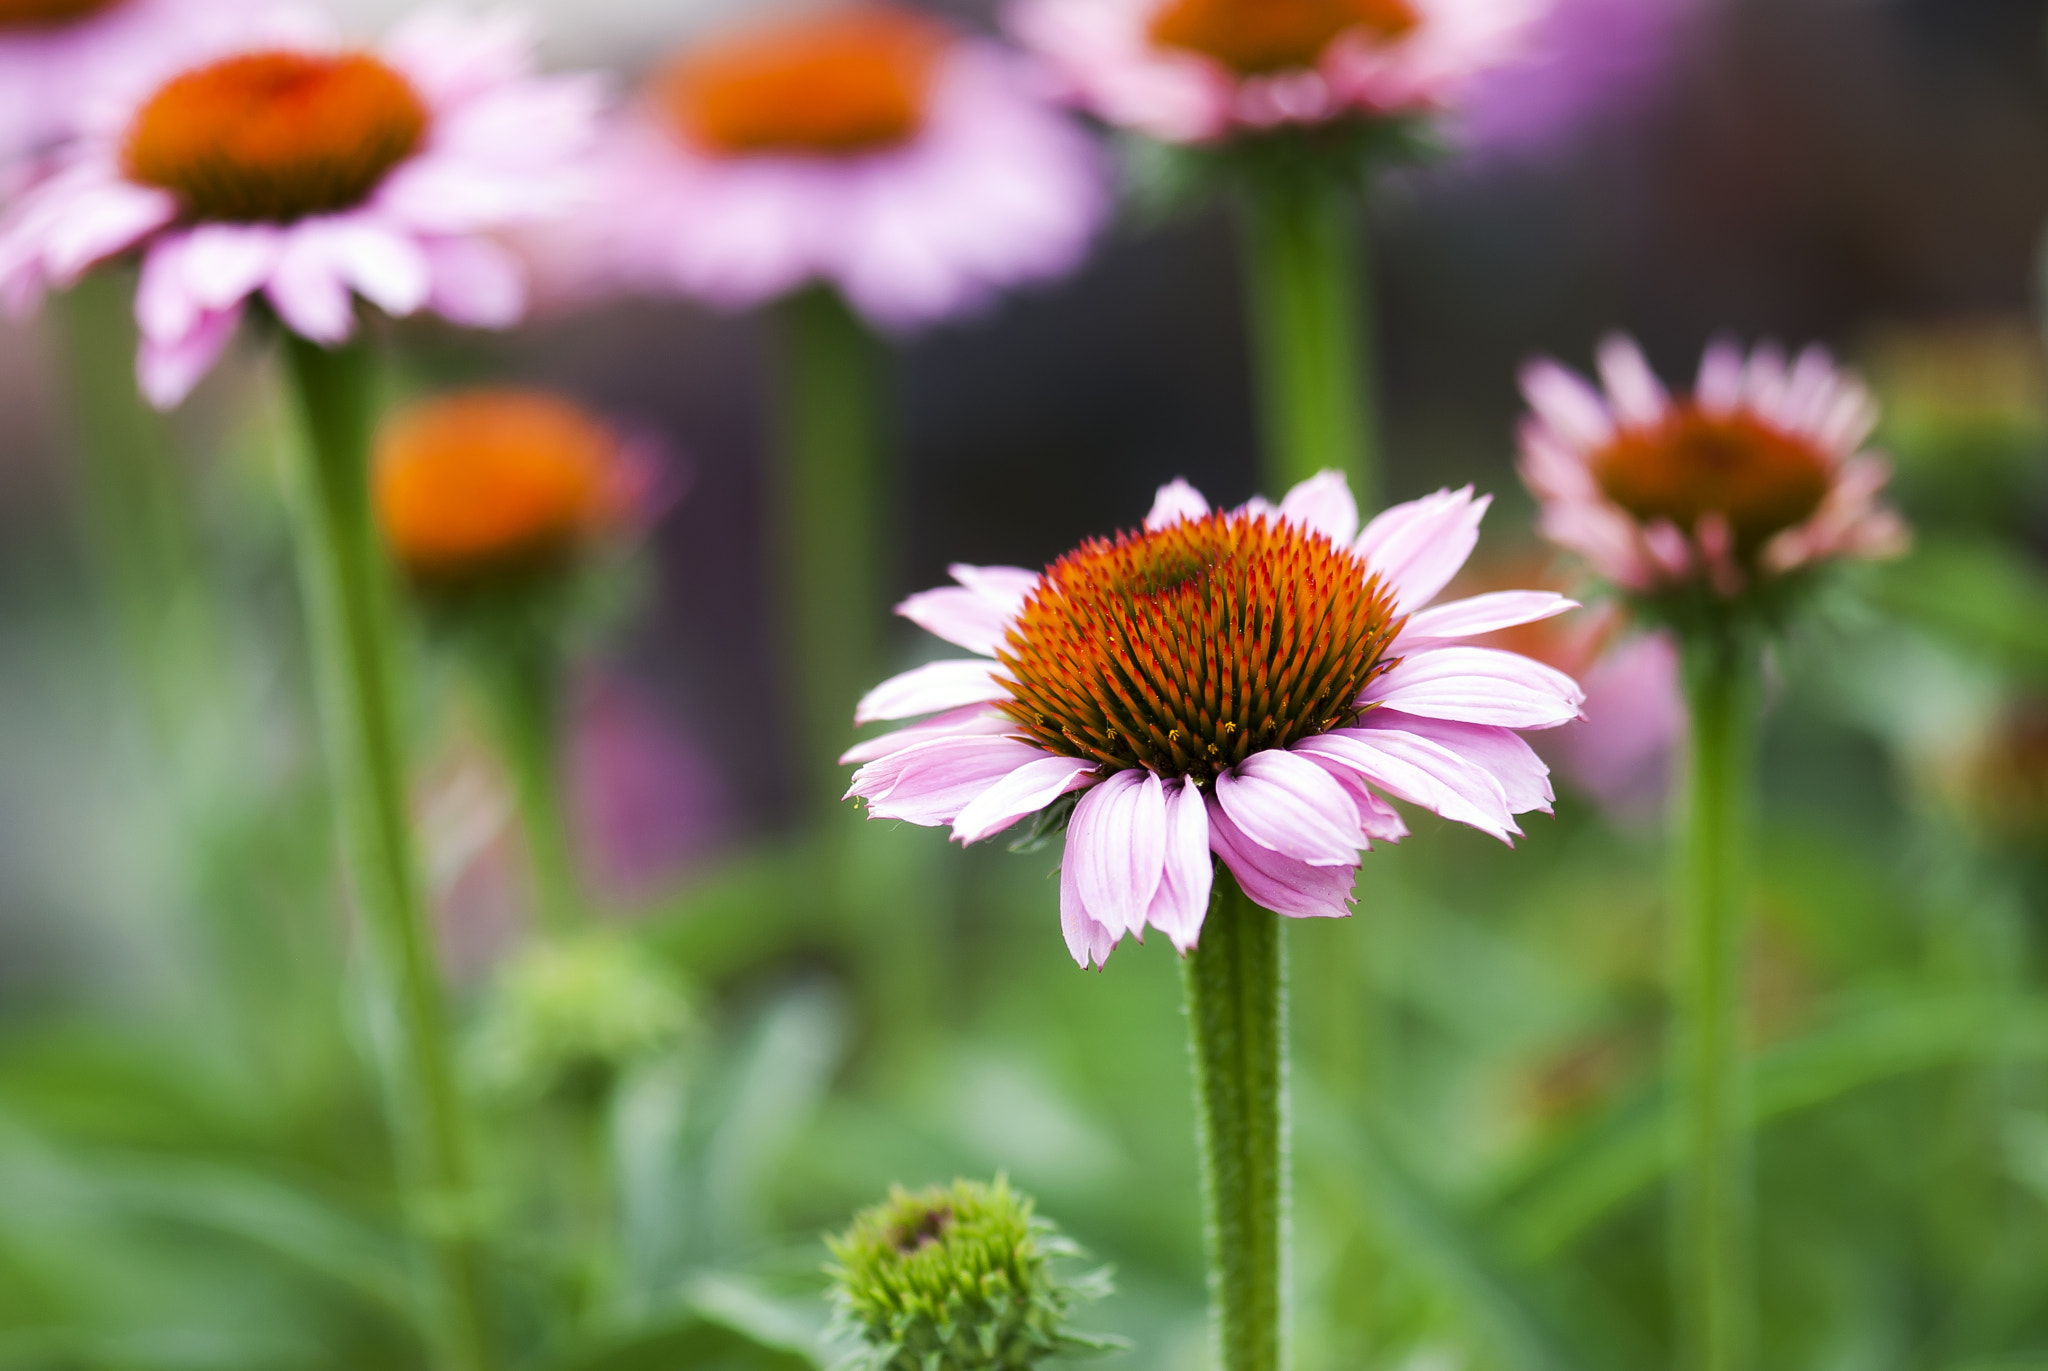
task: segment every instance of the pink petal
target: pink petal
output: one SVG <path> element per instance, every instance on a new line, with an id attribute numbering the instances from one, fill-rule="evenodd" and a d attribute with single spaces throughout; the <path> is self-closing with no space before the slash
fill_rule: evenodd
<path id="1" fill-rule="evenodd" d="M 1279 511 L 1282 517 L 1323 535 L 1340 546 L 1350 543 L 1358 533 L 1359 517 L 1357 506 L 1343 474 L 1334 470 L 1325 470 L 1293 487 L 1280 502 Z"/>
<path id="2" fill-rule="evenodd" d="M 137 383 L 148 402 L 158 410 L 168 410 L 179 404 L 214 365 L 241 321 L 243 310 L 240 304 L 201 318 L 181 337 L 167 339 L 141 338 L 137 361 Z"/>
<path id="3" fill-rule="evenodd" d="M 1412 650 L 1424 640 L 1450 639 L 1479 635 L 1546 619 L 1579 607 L 1578 602 L 1549 591 L 1506 591 L 1486 593 L 1419 611 L 1410 617 L 1400 636 L 1397 654 L 1403 646 Z"/>
<path id="4" fill-rule="evenodd" d="M 895 608 L 897 613 L 944 640 L 992 657 L 1040 577 L 1017 568 L 979 568 L 956 564 L 950 569 L 959 585 L 913 594 Z"/>
<path id="5" fill-rule="evenodd" d="M 516 325 L 525 313 L 527 302 L 527 277 L 525 265 L 515 253 L 490 239 L 477 236 L 430 239 L 424 246 L 431 285 L 427 305 L 436 313 L 451 322 L 470 328 L 501 329 Z"/>
<path id="6" fill-rule="evenodd" d="M 1358 851 L 1366 842 L 1353 802 L 1338 783 L 1313 763 L 1284 751 L 1259 751 L 1216 777 L 1216 797 L 1240 830 L 1252 840 L 1291 859 L 1318 866 L 1355 865 Z"/>
<path id="7" fill-rule="evenodd" d="M 871 817 L 902 820 L 923 826 L 949 825 L 980 794 L 1020 767 L 1045 756 L 1042 749 L 1007 738 L 951 738 L 924 744 L 869 764 L 856 773 L 847 797 L 867 798 Z"/>
<path id="8" fill-rule="evenodd" d="M 992 675 L 997 663 L 985 659 L 936 661 L 895 676 L 875 687 L 856 705 L 855 724 L 908 718 L 967 705 L 995 702 L 1009 698 L 1009 689 Z"/>
<path id="9" fill-rule="evenodd" d="M 1543 422 L 1568 444 L 1581 450 L 1603 446 L 1614 434 L 1613 420 L 1599 394 L 1583 379 L 1549 359 L 1540 359 L 1522 368 L 1521 385 L 1526 400 Z"/>
<path id="10" fill-rule="evenodd" d="M 1091 783 L 1096 764 L 1083 760 L 1058 756 L 1043 756 L 1038 760 L 1027 763 L 990 787 L 959 813 L 954 822 L 952 838 L 964 844 L 980 841 L 1001 831 L 1044 808 L 1061 795 Z"/>
<path id="11" fill-rule="evenodd" d="M 1549 768 L 1521 736 L 1509 728 L 1419 717 L 1384 708 L 1368 711 L 1358 726 L 1367 733 L 1383 728 L 1407 732 L 1437 742 L 1487 770 L 1502 788 L 1510 812 L 1516 814 L 1533 811 L 1549 813 L 1555 797 L 1549 781 Z"/>
<path id="12" fill-rule="evenodd" d="M 1073 861 L 1070 857 L 1062 862 L 1060 884 L 1062 932 L 1071 955 L 1083 969 L 1103 966 L 1118 940 L 1117 934 L 1092 916 L 1080 894 Z"/>
<path id="13" fill-rule="evenodd" d="M 1090 790 L 1077 805 L 1069 825 L 1065 863 L 1074 870 L 1077 887 L 1093 917 L 1119 935 L 1140 932 L 1162 876 L 1166 841 L 1164 795 L 1158 775 L 1142 768 L 1118 772 Z"/>
<path id="14" fill-rule="evenodd" d="M 1019 609 L 1043 578 L 1040 573 L 1021 568 L 1005 566 L 980 566 L 956 563 L 948 566 L 948 572 L 960 585 L 990 598 L 1015 604 Z"/>
<path id="15" fill-rule="evenodd" d="M 1729 338 L 1717 338 L 1709 345 L 1704 354 L 1695 387 L 1695 398 L 1703 410 L 1713 414 L 1727 414 L 1741 404 L 1743 384 L 1743 355 L 1739 346 Z"/>
<path id="16" fill-rule="evenodd" d="M 1165 784 L 1165 850 L 1162 879 L 1147 911 L 1146 922 L 1165 933 L 1178 951 L 1184 954 L 1195 946 L 1211 896 L 1213 875 L 1206 799 L 1196 783 L 1182 778 Z"/>
<path id="17" fill-rule="evenodd" d="M 1357 866 L 1312 866 L 1287 858 L 1249 839 L 1237 828 L 1219 802 L 1212 797 L 1208 806 L 1211 848 L 1230 870 L 1246 896 L 1261 907 L 1292 917 L 1344 917 L 1349 915 Z"/>
<path id="18" fill-rule="evenodd" d="M 1578 717 L 1583 695 L 1570 677 L 1525 657 L 1496 649 L 1458 646 L 1426 650 L 1408 657 L 1369 686 L 1360 700 L 1422 716 L 1515 728 L 1551 728 Z"/>
<path id="19" fill-rule="evenodd" d="M 859 743 L 841 755 L 837 762 L 842 765 L 856 765 L 876 760 L 915 745 L 945 737 L 1002 735 L 1017 732 L 1017 725 L 1006 716 L 983 705 L 976 704 L 962 707 Z"/>
<path id="20" fill-rule="evenodd" d="M 1177 522 L 1205 517 L 1212 511 L 1205 498 L 1183 478 L 1177 479 L 1159 488 L 1153 506 L 1143 522 L 1146 531 L 1154 531 Z"/>
<path id="21" fill-rule="evenodd" d="M 1509 812 L 1502 786 L 1486 770 L 1440 744 L 1420 736 L 1394 730 L 1345 729 L 1301 740 L 1295 751 L 1345 766 L 1396 797 L 1506 841 L 1519 831 Z"/>
<path id="22" fill-rule="evenodd" d="M 1474 498 L 1471 486 L 1456 491 L 1446 490 L 1386 510 L 1372 521 L 1354 544 L 1354 551 L 1392 588 L 1398 612 L 1411 612 L 1427 604 L 1456 574 L 1476 546 L 1479 524 L 1491 502 L 1491 496 Z"/>
<path id="23" fill-rule="evenodd" d="M 1617 418 L 1623 423 L 1634 426 L 1651 426 L 1662 420 L 1668 405 L 1668 397 L 1663 387 L 1649 367 L 1634 340 L 1616 333 L 1603 341 L 1598 352 L 1599 370 Z"/>

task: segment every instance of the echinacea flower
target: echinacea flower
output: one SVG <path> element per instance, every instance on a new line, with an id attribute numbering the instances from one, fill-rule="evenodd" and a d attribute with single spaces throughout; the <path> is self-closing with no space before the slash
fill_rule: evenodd
<path id="1" fill-rule="evenodd" d="M 864 763 L 850 788 L 875 817 L 950 828 L 963 844 L 990 837 L 1075 791 L 1061 880 L 1062 929 L 1077 963 L 1101 965 L 1122 936 L 1157 927 L 1183 952 L 1197 944 L 1209 902 L 1215 854 L 1255 904 L 1297 918 L 1347 914 L 1361 849 L 1406 835 L 1390 796 L 1509 841 L 1517 814 L 1550 807 L 1547 769 L 1515 730 L 1552 728 L 1577 717 L 1582 694 L 1568 676 L 1517 654 L 1465 644 L 1465 638 L 1559 614 L 1574 603 L 1550 591 L 1507 591 L 1429 606 L 1471 553 L 1489 499 L 1449 490 L 1387 510 L 1364 528 L 1343 477 L 1326 472 L 1299 485 L 1281 502 L 1216 512 L 1184 481 L 1162 487 L 1142 531 L 1088 541 L 1040 573 L 1015 568 L 954 566 L 955 585 L 910 597 L 898 612 L 977 657 L 931 663 L 882 683 L 860 703 L 858 722 L 936 716 L 856 746 L 841 760 Z"/>
<path id="2" fill-rule="evenodd" d="M 493 236 L 506 228 L 564 213 L 578 202 L 600 91 L 589 78 L 536 76 L 520 25 L 426 13 L 405 22 L 376 53 L 327 43 L 262 41 L 181 72 L 129 101 L 104 127 L 78 140 L 59 168 L 24 195 L 0 229 L 0 292 L 19 305 L 117 255 L 139 251 L 143 268 L 136 302 L 142 389 L 160 407 L 175 405 L 212 366 L 256 294 L 286 327 L 317 344 L 338 345 L 354 332 L 357 297 L 395 316 L 427 309 L 460 324 L 497 328 L 516 322 L 525 304 L 520 262 Z"/>
<path id="3" fill-rule="evenodd" d="M 88 126 L 102 104 L 181 66 L 241 42 L 281 21 L 282 34 L 299 16 L 247 0 L 0 0 L 0 193 L 37 158 Z"/>
<path id="4" fill-rule="evenodd" d="M 1008 15 L 1012 32 L 1051 63 L 1072 98 L 1107 121 L 1170 143 L 1210 143 L 1236 134 L 1365 118 L 1437 112 L 1452 105 L 1473 76 L 1515 59 L 1532 21 L 1546 9 L 1549 0 L 1018 0 Z"/>
<path id="5" fill-rule="evenodd" d="M 619 127 L 606 172 L 611 189 L 593 225 L 628 282 L 683 291 L 723 308 L 751 308 L 815 282 L 835 286 L 872 324 L 901 329 L 936 322 L 982 305 L 1004 288 L 1057 278 L 1077 266 L 1109 208 L 1106 166 L 1090 139 L 1037 91 L 1020 59 L 986 42 L 958 35 L 940 21 L 891 4 L 864 3 L 762 22 L 694 47 L 660 71 L 639 106 Z"/>
<path id="6" fill-rule="evenodd" d="M 1599 349 L 1604 394 L 1553 361 L 1537 361 L 1525 369 L 1521 384 L 1532 411 L 1521 432 L 1521 472 L 1540 503 L 1542 532 L 1622 588 L 1640 594 L 1699 587 L 1725 600 L 1814 564 L 1842 558 L 1878 558 L 1900 553 L 1908 537 L 1904 523 L 1878 500 L 1890 473 L 1887 461 L 1862 446 L 1876 423 L 1877 409 L 1865 387 L 1812 345 L 1791 362 L 1775 345 L 1761 344 L 1747 356 L 1726 340 L 1708 347 L 1691 397 L 1669 396 L 1630 339 L 1613 335 Z"/>
<path id="7" fill-rule="evenodd" d="M 475 390 L 437 397 L 402 410 L 383 425 L 373 469 L 373 491 L 381 527 L 395 558 L 416 581 L 430 584 L 467 583 L 560 565 L 635 519 L 643 509 L 651 482 L 651 465 L 645 454 L 611 428 L 573 403 L 551 394 L 518 390 Z"/>

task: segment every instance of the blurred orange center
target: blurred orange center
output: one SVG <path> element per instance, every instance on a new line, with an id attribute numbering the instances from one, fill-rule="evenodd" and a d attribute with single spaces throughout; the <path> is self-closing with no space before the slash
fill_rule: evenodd
<path id="1" fill-rule="evenodd" d="M 842 155 L 878 149 L 906 141 L 921 128 L 932 71 L 949 38 L 943 27 L 917 14 L 881 5 L 865 5 L 807 18 L 770 24 L 708 45 L 682 58 L 657 79 L 655 94 L 662 109 L 688 139 L 713 150 L 728 153 L 789 152 Z"/>
<path id="2" fill-rule="evenodd" d="M 121 0 L 0 0 L 0 31 L 59 27 L 90 17 L 115 6 Z"/>
<path id="3" fill-rule="evenodd" d="M 1160 530 L 1089 541 L 1048 569 L 997 654 L 1015 683 L 1004 709 L 1032 739 L 1060 754 L 1095 760 L 1117 769 L 1144 766 L 1162 775 L 1207 777 L 1249 755 L 1345 724 L 1357 716 L 1356 697 L 1366 684 L 1392 664 L 1384 653 L 1396 630 L 1391 598 L 1358 557 L 1320 536 L 1262 516 L 1217 514 Z"/>
<path id="4" fill-rule="evenodd" d="M 375 471 L 375 497 L 380 523 L 395 554 L 414 574 L 447 577 L 512 569 L 570 553 L 580 541 L 620 515 L 615 438 L 609 430 L 574 405 L 552 397 L 518 392 L 481 391 L 434 400 L 401 413 L 380 435 Z"/>
<path id="5" fill-rule="evenodd" d="M 271 52 L 237 56 L 185 73 L 161 88 L 144 106 L 127 135 L 123 159 L 132 178 L 174 192 L 189 215 L 202 219 L 241 222 L 283 222 L 353 207 L 367 198 L 390 170 L 413 153 L 426 131 L 429 112 L 404 78 L 371 56 Z"/>
<path id="6" fill-rule="evenodd" d="M 1592 461 L 1594 476 L 1609 499 L 1643 520 L 1667 519 L 1683 531 L 1692 532 L 1703 515 L 1716 512 L 1726 518 L 1741 553 L 1752 553 L 1773 535 L 1812 516 L 1831 487 L 1831 472 L 1824 455 L 1810 444 L 1743 414 L 1711 416 L 1689 402 L 1674 406 L 1664 421 L 1652 428 L 1624 428 Z"/>
<path id="7" fill-rule="evenodd" d="M 1160 45 L 1202 53 L 1246 75 L 1313 66 L 1333 39 L 1356 29 L 1382 41 L 1403 37 L 1421 21 L 1409 0 L 1174 0 L 1155 15 L 1149 29 L 1151 39 Z"/>

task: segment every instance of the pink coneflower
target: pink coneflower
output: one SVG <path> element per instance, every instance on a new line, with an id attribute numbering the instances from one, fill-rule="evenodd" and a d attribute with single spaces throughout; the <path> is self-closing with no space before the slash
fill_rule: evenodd
<path id="1" fill-rule="evenodd" d="M 1465 638 L 1561 613 L 1574 603 L 1552 592 L 1504 591 L 1426 608 L 1470 555 L 1488 499 L 1449 490 L 1386 511 L 1359 533 L 1357 510 L 1342 476 L 1327 472 L 1297 486 L 1277 508 L 1260 501 L 1219 513 L 1183 481 L 1162 488 L 1142 531 L 1087 542 L 1039 574 L 1015 568 L 954 567 L 956 585 L 910 597 L 898 612 L 978 657 L 928 664 L 881 684 L 860 703 L 859 722 L 937 716 L 857 746 L 842 761 L 864 763 L 851 788 L 875 816 L 950 828 L 962 843 L 988 838 L 1076 790 L 1061 881 L 1062 925 L 1079 963 L 1101 965 L 1122 936 L 1156 926 L 1183 952 L 1196 944 L 1210 900 L 1213 852 L 1257 905 L 1298 918 L 1347 914 L 1360 850 L 1407 833 L 1387 797 L 1408 801 L 1506 840 L 1520 832 L 1513 815 L 1550 807 L 1547 769 L 1514 730 L 1551 728 L 1577 717 L 1581 693 L 1568 676 L 1516 654 L 1463 644 Z"/>
<path id="2" fill-rule="evenodd" d="M 1434 112 L 1450 106 L 1471 77 L 1515 58 L 1530 25 L 1550 0 L 1018 0 L 1009 13 L 1011 30 L 1052 63 L 1071 97 L 1108 121 L 1172 143 L 1209 143 L 1237 132 L 1329 123 L 1343 119 Z"/>
<path id="3" fill-rule="evenodd" d="M 1521 384 L 1533 412 L 1521 429 L 1521 474 L 1542 505 L 1541 531 L 1621 587 L 1641 594 L 1702 584 L 1724 599 L 1811 564 L 1841 557 L 1886 557 L 1902 551 L 1908 534 L 1900 518 L 1877 501 L 1890 472 L 1886 460 L 1862 448 L 1878 417 L 1867 390 L 1814 345 L 1790 363 L 1775 345 L 1760 345 L 1745 359 L 1737 345 L 1723 341 L 1708 347 L 1692 397 L 1670 398 L 1630 339 L 1614 335 L 1601 346 L 1599 360 L 1605 395 L 1554 362 L 1541 360 L 1526 367 Z"/>
<path id="4" fill-rule="evenodd" d="M 1106 167 L 1089 137 L 1037 92 L 1018 58 L 911 11 L 882 4 L 861 4 L 762 23 L 696 47 L 662 70 L 617 134 L 607 170 L 611 189 L 596 226 L 629 281 L 686 292 L 724 308 L 749 308 L 815 282 L 833 285 L 872 323 L 896 329 L 930 323 L 982 305 L 1002 289 L 1061 276 L 1076 267 L 1109 208 Z"/>
<path id="5" fill-rule="evenodd" d="M 600 92 L 589 78 L 536 76 L 521 27 L 428 13 L 409 21 L 375 54 L 322 43 L 255 44 L 179 74 L 130 101 L 104 129 L 81 140 L 57 171 L 25 195 L 0 230 L 0 291 L 21 303 L 119 253 L 141 252 L 139 377 L 151 401 L 165 408 L 178 402 L 212 366 L 256 293 L 294 333 L 327 346 L 353 333 L 357 296 L 395 316 L 428 309 L 461 324 L 499 328 L 516 321 L 524 307 L 524 279 L 517 259 L 491 235 L 510 226 L 560 214 L 574 205 Z"/>

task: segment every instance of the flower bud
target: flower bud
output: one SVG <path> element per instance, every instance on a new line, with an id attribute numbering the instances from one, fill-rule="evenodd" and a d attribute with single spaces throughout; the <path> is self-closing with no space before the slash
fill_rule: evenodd
<path id="1" fill-rule="evenodd" d="M 1055 1271 L 1055 1261 L 1082 1254 L 1000 1176 L 992 1185 L 964 1180 L 914 1193 L 895 1188 L 887 1201 L 859 1213 L 847 1234 L 829 1240 L 840 1332 L 847 1343 L 859 1342 L 842 1360 L 843 1371 L 1026 1371 L 1053 1357 L 1071 1358 L 1122 1346 L 1120 1340 L 1078 1333 L 1066 1327 L 1066 1316 L 1075 1302 L 1108 1292 L 1107 1270 L 1070 1277 Z"/>
<path id="2" fill-rule="evenodd" d="M 477 1077 L 496 1094 L 586 1102 L 602 1098 L 621 1070 L 674 1044 L 686 1031 L 690 1018 L 687 1002 L 666 969 L 634 941 L 617 933 L 601 932 L 539 942 L 523 950 L 503 970 L 474 1047 Z"/>

